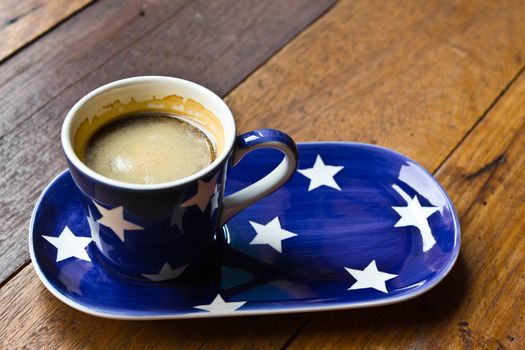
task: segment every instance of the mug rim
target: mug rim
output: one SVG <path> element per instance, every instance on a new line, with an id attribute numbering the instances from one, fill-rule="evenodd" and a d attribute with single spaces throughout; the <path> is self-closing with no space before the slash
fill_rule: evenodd
<path id="1" fill-rule="evenodd" d="M 111 82 L 101 86 L 93 90 L 79 99 L 68 112 L 62 125 L 61 134 L 61 143 L 67 159 L 83 174 L 101 183 L 114 187 L 126 190 L 159 190 L 181 186 L 200 179 L 223 162 L 229 155 L 235 141 L 236 133 L 236 125 L 231 110 L 221 97 L 202 85 L 180 78 L 164 76 L 138 76 L 121 79 Z M 226 132 L 223 151 L 216 159 L 207 166 L 195 173 L 180 179 L 154 184 L 142 184 L 130 183 L 109 178 L 94 171 L 85 165 L 79 158 L 74 150 L 72 145 L 73 139 L 70 135 L 70 131 L 77 112 L 84 104 L 96 96 L 120 87 L 132 85 L 144 82 L 154 82 L 156 81 L 172 82 L 177 84 L 188 85 L 202 94 L 211 96 L 219 104 L 223 106 L 226 113 L 224 117 L 230 121 L 230 125 L 225 125 L 221 118 L 217 118 L 224 128 L 229 128 L 233 130 L 228 136 Z"/>

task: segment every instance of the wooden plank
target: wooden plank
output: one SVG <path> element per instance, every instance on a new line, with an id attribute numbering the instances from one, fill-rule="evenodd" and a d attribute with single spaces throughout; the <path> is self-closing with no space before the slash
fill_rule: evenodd
<path id="1" fill-rule="evenodd" d="M 10 60 L 2 64 L 0 72 L 0 103 L 3 107 L 3 112 L 0 116 L 0 137 L 12 130 L 59 95 L 61 91 L 74 84 L 103 64 L 112 57 L 121 53 L 136 43 L 144 40 L 144 36 L 156 30 L 161 24 L 181 11 L 189 0 L 145 2 L 138 0 L 124 2 L 117 0 L 105 0 L 96 3 L 85 10 L 82 14 L 67 21 Z"/>
<path id="2" fill-rule="evenodd" d="M 83 8 L 94 0 L 57 0 L 53 1 L 35 0 L 27 0 L 23 1 L 15 0 L 2 0 L 0 3 L 0 36 L 2 40 L 0 47 L 0 62 L 53 27 L 57 24 Z"/>
<path id="3" fill-rule="evenodd" d="M 331 5 L 333 0 L 316 1 L 298 0 L 285 2 L 236 1 L 232 0 L 208 2 L 180 0 L 152 0 L 144 5 L 143 0 L 129 1 L 108 0 L 98 2 L 86 9 L 81 16 L 74 17 L 3 65 L 0 71 L 0 103 L 2 110 L 0 117 L 0 216 L 3 226 L 0 242 L 0 282 L 28 260 L 26 233 L 30 211 L 40 191 L 65 165 L 59 141 L 60 127 L 67 110 L 81 97 L 94 88 L 110 81 L 130 76 L 153 74 L 177 76 L 195 81 L 210 87 L 220 94 L 225 94 Z"/>
<path id="4" fill-rule="evenodd" d="M 288 132 L 300 141 L 325 140 L 348 140 L 375 143 L 398 150 L 430 169 L 435 168 L 450 152 L 525 62 L 525 46 L 521 44 L 525 38 L 525 8 L 520 0 L 495 2 L 487 0 L 473 2 L 455 1 L 444 2 L 435 0 L 422 2 L 414 1 L 342 1 L 326 16 L 309 28 L 263 67 L 256 72 L 228 97 L 227 101 L 236 115 L 240 131 L 266 126 L 271 126 Z"/>
<path id="5" fill-rule="evenodd" d="M 118 78 L 140 75 L 171 75 L 190 79 L 203 84 L 223 96 L 227 92 L 328 8 L 335 0 L 323 0 L 313 3 L 306 0 L 266 3 L 254 0 L 244 1 L 225 0 L 208 2 L 183 0 L 133 0 L 126 2 L 115 0 L 102 0 L 89 7 L 79 16 L 65 23 L 11 60 L 4 63 L 0 72 L 0 104 L 4 110 L 0 117 L 0 136 L 5 135 L 47 105 L 63 92 L 89 75 L 96 74 L 91 83 L 80 87 L 86 90 Z"/>
<path id="6" fill-rule="evenodd" d="M 523 276 L 525 272 L 523 233 L 525 229 L 525 179 L 522 174 L 525 167 L 525 89 L 525 72 L 518 79 L 438 171 L 437 178 L 447 190 L 456 207 L 461 222 L 462 236 L 461 254 L 456 265 L 450 274 L 442 283 L 420 298 L 396 305 L 374 309 L 322 314 L 311 317 L 307 325 L 291 344 L 290 349 L 340 348 L 345 344 L 354 348 L 498 348 L 524 349 L 525 345 L 524 303 L 525 285 Z"/>

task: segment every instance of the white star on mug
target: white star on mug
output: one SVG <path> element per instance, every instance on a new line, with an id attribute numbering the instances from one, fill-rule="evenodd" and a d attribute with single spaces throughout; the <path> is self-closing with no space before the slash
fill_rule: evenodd
<path id="1" fill-rule="evenodd" d="M 198 179 L 198 186 L 197 193 L 192 197 L 183 203 L 182 202 L 181 207 L 188 207 L 193 205 L 197 205 L 202 212 L 204 212 L 210 202 L 210 199 L 213 195 L 215 191 L 216 187 L 217 179 L 219 174 L 218 173 L 208 182 Z"/>
<path id="2" fill-rule="evenodd" d="M 93 202 L 102 216 L 97 222 L 113 230 L 113 231 L 119 238 L 123 243 L 125 240 L 124 230 L 143 230 L 144 228 L 131 222 L 124 219 L 123 205 L 112 209 L 107 209 L 93 201 Z"/>
<path id="3" fill-rule="evenodd" d="M 94 218 L 88 205 L 88 213 L 90 215 L 86 217 L 89 226 L 92 239 L 94 241 L 98 248 L 102 250 L 102 244 L 100 238 L 100 225 Z"/>

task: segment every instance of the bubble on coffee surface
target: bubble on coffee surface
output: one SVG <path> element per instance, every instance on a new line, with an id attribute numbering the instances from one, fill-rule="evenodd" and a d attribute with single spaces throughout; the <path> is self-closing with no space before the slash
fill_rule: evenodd
<path id="1" fill-rule="evenodd" d="M 167 182 L 183 178 L 202 170 L 214 160 L 214 151 L 210 141 L 204 132 L 197 127 L 175 116 L 154 112 L 143 112 L 126 116 L 101 128 L 91 137 L 84 154 L 84 161 L 87 166 L 96 172 L 112 179 L 130 183 L 145 184 L 151 184 Z"/>

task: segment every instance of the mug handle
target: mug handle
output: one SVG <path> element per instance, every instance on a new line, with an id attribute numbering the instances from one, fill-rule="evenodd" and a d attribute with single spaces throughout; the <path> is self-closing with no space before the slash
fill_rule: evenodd
<path id="1" fill-rule="evenodd" d="M 248 153 L 256 149 L 265 148 L 271 148 L 279 150 L 284 154 L 284 158 L 278 166 L 271 172 L 263 178 L 247 187 L 224 198 L 222 210 L 219 225 L 222 226 L 237 213 L 278 189 L 287 182 L 297 169 L 298 157 L 297 146 L 290 136 L 280 131 L 272 129 L 259 129 L 237 136 L 231 161 L 232 166 L 236 166 L 243 157 Z"/>

